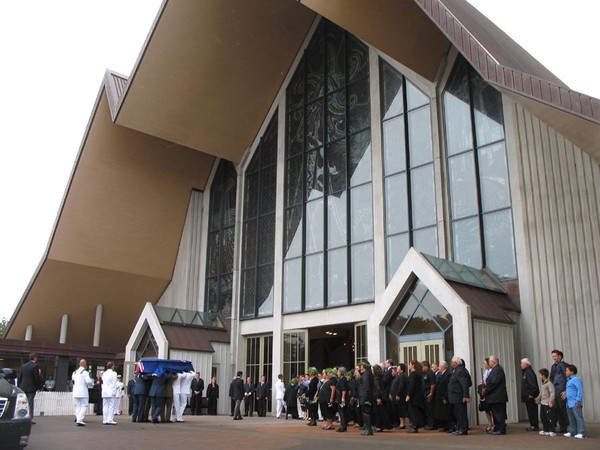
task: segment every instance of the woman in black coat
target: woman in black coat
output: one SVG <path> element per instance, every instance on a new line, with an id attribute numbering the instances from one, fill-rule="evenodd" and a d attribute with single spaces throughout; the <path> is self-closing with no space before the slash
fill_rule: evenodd
<path id="1" fill-rule="evenodd" d="M 422 367 L 421 363 L 415 360 L 412 360 L 409 365 L 409 373 L 407 385 L 407 389 L 406 402 L 409 406 L 409 410 L 412 426 L 409 432 L 414 433 L 418 432 L 418 428 L 423 426 L 426 405 L 422 389 Z"/>
<path id="2" fill-rule="evenodd" d="M 306 393 L 306 397 L 308 401 L 308 405 L 310 421 L 307 425 L 310 426 L 316 426 L 318 418 L 318 401 L 317 397 L 319 380 L 318 377 L 318 371 L 315 367 L 311 367 L 308 371 L 310 378 L 308 389 Z"/>
<path id="3" fill-rule="evenodd" d="M 337 379 L 333 370 L 329 368 L 322 371 L 322 378 L 323 382 L 318 394 L 318 402 L 324 421 L 322 428 L 326 430 L 333 430 L 333 419 L 334 421 L 336 412 L 335 407 L 335 398 Z"/>
<path id="4" fill-rule="evenodd" d="M 408 406 L 406 402 L 407 382 L 406 367 L 404 363 L 400 363 L 396 368 L 396 375 L 394 378 L 390 392 L 391 400 L 397 416 L 399 420 L 399 429 L 405 429 L 405 419 L 409 417 Z"/>
<path id="5" fill-rule="evenodd" d="M 217 404 L 219 396 L 219 387 L 216 380 L 216 377 L 213 377 L 210 384 L 208 385 L 206 393 L 207 399 L 207 405 L 208 409 L 207 411 L 208 415 L 217 415 Z"/>

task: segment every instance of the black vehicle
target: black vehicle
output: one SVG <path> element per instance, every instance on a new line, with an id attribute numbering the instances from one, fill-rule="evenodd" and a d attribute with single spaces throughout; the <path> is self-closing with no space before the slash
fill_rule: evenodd
<path id="1" fill-rule="evenodd" d="M 0 448 L 24 448 L 28 443 L 31 430 L 31 420 L 28 401 L 26 396 L 23 391 L 9 382 L 8 380 L 13 380 L 17 377 L 17 373 L 14 369 L 0 369 Z"/>

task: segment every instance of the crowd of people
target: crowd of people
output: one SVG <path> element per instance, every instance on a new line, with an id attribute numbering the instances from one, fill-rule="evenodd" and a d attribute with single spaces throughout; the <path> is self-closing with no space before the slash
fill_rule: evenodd
<path id="1" fill-rule="evenodd" d="M 436 430 L 462 436 L 469 433 L 468 406 L 471 401 L 472 378 L 462 359 L 454 355 L 449 366 L 446 361 L 435 363 L 413 360 L 407 366 L 402 363 L 396 365 L 389 359 L 384 363 L 371 366 L 367 360 L 348 370 L 344 367 L 328 368 L 320 372 L 313 366 L 304 374 L 295 376 L 286 384 L 281 373 L 273 388 L 276 404 L 275 418 L 307 420 L 307 426 L 317 426 L 320 420 L 322 429 L 345 432 L 351 423 L 362 430 L 366 437 L 377 431 L 404 429 L 413 434 L 421 430 Z M 536 374 L 529 359 L 521 359 L 521 400 L 525 405 L 529 421 L 528 431 L 551 437 L 562 434 L 566 437 L 585 438 L 586 432 L 583 414 L 583 385 L 575 365 L 564 363 L 561 350 L 552 350 L 552 368 L 541 368 Z M 167 370 L 159 377 L 138 373 L 128 382 L 129 410 L 132 422 L 183 422 L 184 411 L 188 404 L 192 415 L 201 415 L 204 384 L 199 372 L 172 373 Z M 113 361 L 108 363 L 96 382 L 89 375 L 86 361 L 82 359 L 72 375 L 72 389 L 75 402 L 75 424 L 82 427 L 89 402 L 89 389 L 98 384 L 101 394 L 97 413 L 103 415 L 103 425 L 117 425 L 114 416 L 120 414 L 124 389 L 121 376 L 115 372 Z M 507 406 L 508 398 L 506 375 L 497 356 L 491 355 L 483 361 L 482 381 L 476 386 L 478 410 L 485 413 L 487 421 L 485 431 L 493 435 L 506 435 Z M 256 408 L 259 417 L 265 417 L 272 388 L 263 375 L 257 384 L 248 376 L 245 381 L 240 370 L 230 385 L 231 414 L 234 420 L 242 420 L 242 402 L 245 416 L 252 416 Z M 33 418 L 35 393 L 44 384 L 37 362 L 37 354 L 31 354 L 30 359 L 21 369 L 17 383 L 27 395 Z M 216 416 L 219 387 L 214 376 L 206 389 L 207 413 Z"/>
<path id="2" fill-rule="evenodd" d="M 322 429 L 346 432 L 350 423 L 362 430 L 366 437 L 377 431 L 404 429 L 411 433 L 418 433 L 420 429 L 451 433 L 458 436 L 468 435 L 470 429 L 469 422 L 468 405 L 471 401 L 472 378 L 462 359 L 454 355 L 449 366 L 446 361 L 435 363 L 413 360 L 407 366 L 402 363 L 397 365 L 391 360 L 371 366 L 368 361 L 363 361 L 355 368 L 348 370 L 344 367 L 328 368 L 320 372 L 312 366 L 306 374 L 293 377 L 286 386 L 280 373 L 274 388 L 276 403 L 275 418 L 305 419 L 309 426 L 317 426 L 320 420 Z M 552 350 L 553 365 L 550 370 L 542 367 L 536 375 L 529 360 L 525 357 L 521 362 L 522 375 L 521 399 L 525 404 L 530 424 L 526 431 L 536 431 L 543 436 L 556 436 L 558 432 L 567 437 L 586 438 L 585 424 L 583 416 L 583 385 L 574 365 L 564 363 L 562 351 Z M 478 398 L 478 410 L 485 413 L 488 422 L 484 431 L 492 435 L 506 435 L 507 408 L 508 398 L 506 374 L 497 356 L 491 355 L 483 361 L 484 370 L 481 383 L 476 387 Z M 246 415 L 252 415 L 252 402 L 248 402 L 259 390 L 248 377 L 244 385 L 240 371 L 230 390 L 234 420 L 242 419 L 239 409 L 242 399 L 246 399 Z M 539 427 L 540 418 L 543 426 Z"/>

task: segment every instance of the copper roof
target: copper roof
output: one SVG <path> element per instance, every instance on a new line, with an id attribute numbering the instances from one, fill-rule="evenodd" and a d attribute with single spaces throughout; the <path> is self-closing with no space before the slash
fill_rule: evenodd
<path id="1" fill-rule="evenodd" d="M 226 343 L 230 343 L 230 334 L 228 330 L 224 329 L 214 329 L 186 326 L 171 325 L 163 324 L 162 328 L 169 343 L 169 349 L 175 349 L 202 352 L 215 352 L 211 342 Z"/>
<path id="2" fill-rule="evenodd" d="M 477 319 L 510 324 L 515 324 L 514 320 L 508 315 L 508 312 L 519 312 L 512 302 L 509 296 L 498 292 L 461 283 L 454 281 L 447 280 L 452 289 L 471 307 L 472 318 Z"/>
<path id="3" fill-rule="evenodd" d="M 433 0 L 414 0 L 473 66 L 488 82 L 511 91 L 594 122 L 600 125 L 600 100 L 571 90 L 560 80 L 475 8 L 465 1 Z"/>

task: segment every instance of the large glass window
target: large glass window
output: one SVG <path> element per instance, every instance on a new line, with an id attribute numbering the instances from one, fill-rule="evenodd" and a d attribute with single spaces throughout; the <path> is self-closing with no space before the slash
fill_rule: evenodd
<path id="1" fill-rule="evenodd" d="M 273 315 L 273 294 L 275 229 L 276 179 L 277 145 L 277 112 L 275 112 L 246 170 L 244 196 L 244 210 L 242 254 L 242 276 L 240 318 L 251 318 Z"/>
<path id="2" fill-rule="evenodd" d="M 286 158 L 283 293 L 283 312 L 288 313 L 374 300 L 373 253 L 373 225 L 371 173 L 370 99 L 368 47 L 356 38 L 327 20 L 322 19 L 287 89 L 286 98 Z"/>
<path id="3" fill-rule="evenodd" d="M 438 252 L 437 237 L 435 192 L 430 103 L 429 98 L 389 64 L 380 58 L 381 107 L 383 145 L 384 193 L 387 278 L 388 282 L 398 268 L 408 249 L 412 246 L 423 252 L 437 256 Z"/>
<path id="4" fill-rule="evenodd" d="M 237 179 L 237 174 L 234 166 L 231 162 L 223 160 L 219 165 L 211 187 L 209 214 L 209 224 L 208 237 L 205 306 L 205 311 L 212 313 L 220 313 L 225 318 L 231 318 L 232 304 L 233 264 L 234 254 L 236 193 Z"/>
<path id="5" fill-rule="evenodd" d="M 452 316 L 421 281 L 416 279 L 386 326 L 387 356 L 407 364 L 411 359 L 426 360 L 433 362 L 438 362 L 444 359 L 449 360 L 453 354 Z"/>
<path id="6" fill-rule="evenodd" d="M 505 141 L 501 94 L 482 79 L 464 59 L 460 57 L 454 68 L 443 94 L 443 103 L 449 189 L 452 242 L 452 253 L 454 261 L 477 268 L 487 267 L 501 279 L 516 278 L 516 264 L 511 203 Z"/>

